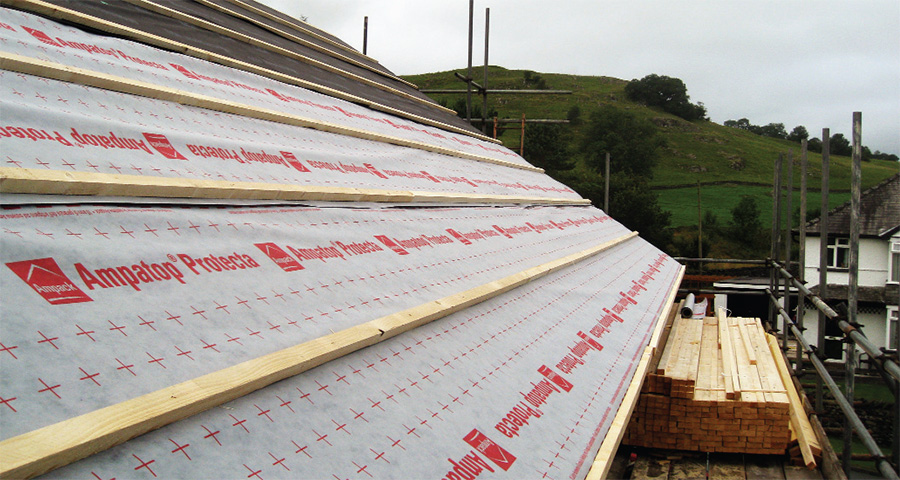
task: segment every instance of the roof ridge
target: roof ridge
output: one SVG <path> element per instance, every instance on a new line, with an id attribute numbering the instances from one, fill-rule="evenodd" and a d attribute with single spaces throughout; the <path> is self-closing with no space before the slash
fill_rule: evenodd
<path id="1" fill-rule="evenodd" d="M 883 180 L 877 184 L 860 193 L 861 200 L 866 197 L 883 188 L 892 182 L 900 180 L 900 173 L 897 173 Z M 839 205 L 828 211 L 828 218 L 833 217 L 838 213 L 842 212 L 850 207 L 851 200 Z M 821 219 L 821 213 L 819 217 L 809 220 L 806 224 L 807 229 L 813 226 L 818 225 Z"/>

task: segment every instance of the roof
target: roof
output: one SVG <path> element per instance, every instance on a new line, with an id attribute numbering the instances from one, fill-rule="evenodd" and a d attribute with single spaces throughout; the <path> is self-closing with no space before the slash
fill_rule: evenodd
<path id="1" fill-rule="evenodd" d="M 3 111 L 0 221 L 0 476 L 127 478 L 423 478 L 492 472 L 496 477 L 585 476 L 596 458 L 602 472 L 615 449 L 661 325 L 684 270 L 677 262 L 493 139 L 485 138 L 379 65 L 323 32 L 259 5 L 238 0 L 87 2 L 9 0 L 0 24 L 0 99 Z"/>
<path id="2" fill-rule="evenodd" d="M 900 174 L 896 174 L 861 193 L 860 202 L 860 235 L 864 237 L 875 237 L 882 238 L 889 237 L 900 229 Z M 850 201 L 828 212 L 828 228 L 830 234 L 845 235 L 850 236 Z M 819 217 L 807 223 L 806 227 L 808 235 L 818 235 L 820 230 Z"/>

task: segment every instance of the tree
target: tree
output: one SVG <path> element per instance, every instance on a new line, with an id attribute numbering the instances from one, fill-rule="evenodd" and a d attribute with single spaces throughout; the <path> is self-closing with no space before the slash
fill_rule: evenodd
<path id="1" fill-rule="evenodd" d="M 844 137 L 842 133 L 836 133 L 838 134 L 832 135 L 829 143 L 830 147 L 830 154 L 833 155 L 848 156 L 852 155 L 852 149 L 850 141 Z"/>
<path id="2" fill-rule="evenodd" d="M 806 128 L 801 125 L 795 127 L 787 137 L 788 140 L 795 142 L 800 142 L 805 139 L 808 139 L 809 134 Z"/>
<path id="3" fill-rule="evenodd" d="M 631 175 L 623 172 L 611 173 L 610 184 L 610 215 L 629 229 L 638 231 L 641 237 L 661 249 L 667 250 L 672 242 L 672 234 L 669 228 L 671 220 L 671 213 L 663 211 L 658 204 L 658 195 L 650 189 L 645 178 Z M 584 182 L 580 184 L 575 183 L 573 188 L 582 196 L 591 200 L 594 205 L 603 207 L 603 184 L 596 182 Z"/>
<path id="4" fill-rule="evenodd" d="M 702 103 L 694 104 L 690 103 L 686 87 L 683 81 L 679 79 L 655 74 L 650 74 L 639 80 L 634 79 L 625 86 L 625 92 L 629 99 L 640 102 L 652 107 L 658 107 L 667 112 L 689 121 L 706 119 L 706 109 Z"/>
<path id="5" fill-rule="evenodd" d="M 871 158 L 892 161 L 900 161 L 900 157 L 895 154 L 884 153 L 878 150 L 876 150 L 871 156 Z"/>
<path id="6" fill-rule="evenodd" d="M 721 230 L 721 225 L 720 225 L 717 217 L 714 212 L 707 210 L 704 214 L 702 222 L 702 228 L 705 235 L 710 239 L 714 238 L 718 236 Z"/>
<path id="7" fill-rule="evenodd" d="M 760 128 L 758 133 L 763 136 L 774 138 L 782 139 L 786 139 L 788 135 L 786 131 L 783 123 L 770 123 Z"/>
<path id="8" fill-rule="evenodd" d="M 747 118 L 742 118 L 738 120 L 728 120 L 724 122 L 724 126 L 741 129 L 743 130 L 750 131 L 752 126 Z"/>
<path id="9" fill-rule="evenodd" d="M 577 126 L 582 124 L 581 114 L 581 110 L 578 105 L 574 105 L 567 111 L 567 117 L 570 125 Z"/>
<path id="10" fill-rule="evenodd" d="M 808 140 L 807 147 L 809 152 L 822 153 L 822 143 L 820 139 L 816 137 Z"/>
<path id="11" fill-rule="evenodd" d="M 732 239 L 742 244 L 749 246 L 759 245 L 762 230 L 762 226 L 760 218 L 760 211 L 755 198 L 750 196 L 743 196 L 738 203 L 732 210 L 732 220 L 730 224 L 730 235 Z"/>
<path id="12" fill-rule="evenodd" d="M 561 171 L 571 170 L 574 166 L 574 159 L 570 156 L 569 147 L 568 132 L 563 125 L 555 124 L 531 124 L 526 127 L 524 142 L 524 158 L 533 165 L 545 169 L 550 174 Z"/>
<path id="13" fill-rule="evenodd" d="M 656 128 L 651 122 L 637 118 L 632 114 L 611 106 L 604 106 L 591 113 L 589 121 L 583 130 L 579 148 L 587 165 L 597 172 L 603 172 L 605 163 L 605 153 L 609 153 L 611 157 L 611 172 L 616 173 L 621 172 L 648 178 L 652 177 L 652 170 L 658 159 L 658 149 L 666 143 L 657 135 Z"/>
<path id="14" fill-rule="evenodd" d="M 523 72 L 523 84 L 527 87 L 532 87 L 539 90 L 547 89 L 548 87 L 545 79 L 540 75 L 532 71 L 527 71 L 527 70 Z"/>

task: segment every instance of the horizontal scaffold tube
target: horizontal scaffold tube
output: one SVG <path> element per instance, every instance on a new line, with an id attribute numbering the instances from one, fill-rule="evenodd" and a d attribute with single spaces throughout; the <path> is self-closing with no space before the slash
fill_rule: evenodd
<path id="1" fill-rule="evenodd" d="M 832 394 L 853 429 L 864 445 L 875 458 L 877 467 L 884 477 L 890 479 L 900 479 L 891 465 L 884 457 L 879 447 L 837 385 L 827 370 L 821 359 L 817 356 L 815 351 L 806 340 L 799 329 L 769 289 L 765 289 L 770 301 L 791 331 L 801 346 L 802 350 L 814 367 Z"/>

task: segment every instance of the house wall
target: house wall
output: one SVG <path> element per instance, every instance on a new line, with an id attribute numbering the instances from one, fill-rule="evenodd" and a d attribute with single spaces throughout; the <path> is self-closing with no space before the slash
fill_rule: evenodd
<path id="1" fill-rule="evenodd" d="M 887 279 L 890 242 L 880 239 L 862 238 L 860 242 L 859 271 L 859 286 L 884 286 Z M 807 237 L 805 257 L 806 261 L 805 277 L 808 288 L 819 284 L 819 259 L 820 237 Z M 843 269 L 829 269 L 828 274 L 828 283 L 837 284 L 847 284 L 849 280 L 849 273 Z"/>
<path id="2" fill-rule="evenodd" d="M 887 319 L 885 310 L 881 310 L 876 313 L 859 313 L 857 316 L 858 323 L 862 326 L 862 332 L 878 347 L 887 347 Z M 804 328 L 805 326 L 804 336 L 811 345 L 816 345 L 818 336 L 818 310 L 814 309 L 806 309 L 804 316 Z"/>
<path id="3" fill-rule="evenodd" d="M 859 271 L 859 285 L 869 287 L 884 287 L 888 279 L 890 240 L 863 238 L 860 242 Z M 885 310 L 881 310 L 875 313 L 863 312 L 858 313 L 857 320 L 863 327 L 863 331 L 869 339 L 879 347 L 886 347 L 886 325 L 887 319 Z M 806 261 L 805 278 L 809 288 L 819 285 L 819 259 L 820 237 L 807 237 L 805 257 Z M 816 344 L 818 332 L 818 311 L 814 309 L 805 311 L 804 320 L 804 326 L 808 329 L 803 333 L 811 344 Z M 849 280 L 849 272 L 844 269 L 829 269 L 827 277 L 828 284 L 847 284 Z"/>

